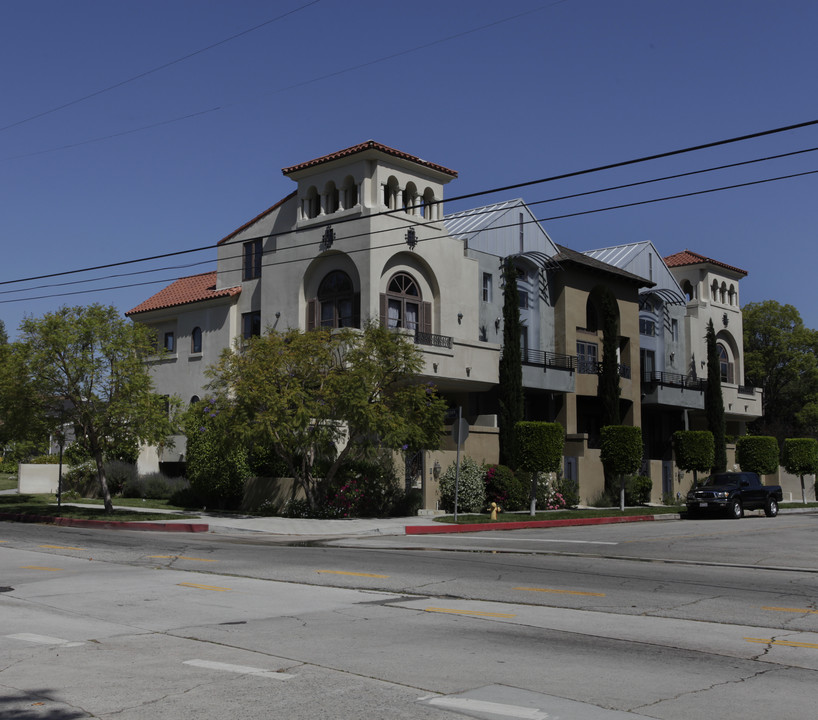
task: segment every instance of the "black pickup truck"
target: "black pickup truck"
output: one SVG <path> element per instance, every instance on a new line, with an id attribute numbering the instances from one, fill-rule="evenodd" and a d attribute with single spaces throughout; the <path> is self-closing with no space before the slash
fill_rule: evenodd
<path id="1" fill-rule="evenodd" d="M 782 500 L 783 494 L 780 486 L 770 486 L 762 484 L 758 474 L 754 472 L 726 472 L 712 475 L 689 492 L 686 499 L 688 517 L 693 517 L 706 512 L 718 512 L 725 513 L 731 518 L 742 518 L 744 510 L 763 509 L 767 517 L 775 517 L 778 513 L 778 505 Z"/>

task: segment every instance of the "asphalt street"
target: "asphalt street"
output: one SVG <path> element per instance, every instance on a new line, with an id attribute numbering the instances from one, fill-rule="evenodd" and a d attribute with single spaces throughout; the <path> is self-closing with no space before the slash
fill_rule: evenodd
<path id="1" fill-rule="evenodd" d="M 621 718 L 815 718 L 811 692 L 818 675 L 818 562 L 811 551 L 818 517 L 808 514 L 732 521 L 700 520 L 420 537 L 379 535 L 323 539 L 284 538 L 256 532 L 179 535 L 0 524 L 0 603 L 4 620 L 0 643 L 0 717 L 31 718 L 305 718 L 320 715 L 336 718 L 541 718 L 617 720 Z"/>

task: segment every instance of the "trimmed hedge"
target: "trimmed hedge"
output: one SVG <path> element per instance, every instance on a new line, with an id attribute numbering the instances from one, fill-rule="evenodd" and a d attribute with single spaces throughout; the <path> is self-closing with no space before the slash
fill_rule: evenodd
<path id="1" fill-rule="evenodd" d="M 736 446 L 736 461 L 743 471 L 757 472 L 760 476 L 777 472 L 779 465 L 779 446 L 775 437 L 765 436 L 744 436 L 737 439 Z"/>
<path id="2" fill-rule="evenodd" d="M 612 425 L 601 427 L 601 461 L 606 471 L 614 476 L 629 475 L 637 472 L 641 465 L 643 453 L 642 429 L 637 426 Z"/>
<path id="3" fill-rule="evenodd" d="M 697 471 L 708 472 L 713 465 L 715 456 L 715 446 L 713 434 L 709 430 L 699 431 L 688 430 L 686 431 L 678 431 L 673 434 L 673 441 L 676 463 L 679 468 L 686 471 Z"/>
<path id="4" fill-rule="evenodd" d="M 561 468 L 564 447 L 565 433 L 561 424 L 553 423 L 524 421 L 516 423 L 515 430 L 518 449 L 518 467 L 523 470 L 534 472 L 556 472 Z"/>

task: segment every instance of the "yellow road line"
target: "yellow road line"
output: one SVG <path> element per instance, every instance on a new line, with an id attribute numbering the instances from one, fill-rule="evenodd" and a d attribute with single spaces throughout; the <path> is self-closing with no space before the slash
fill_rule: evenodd
<path id="1" fill-rule="evenodd" d="M 192 583 L 178 583 L 179 586 L 215 591 L 229 591 L 229 588 L 214 586 Z"/>
<path id="2" fill-rule="evenodd" d="M 601 597 L 606 597 L 605 593 L 601 593 L 580 591 L 576 591 L 557 589 L 523 587 L 522 587 L 514 587 L 515 590 L 560 594 L 564 594 L 584 596 Z"/>
<path id="3" fill-rule="evenodd" d="M 760 609 L 764 610 L 784 612 L 799 613 L 818 614 L 818 610 L 802 608 L 790 608 L 780 607 L 764 606 Z"/>
<path id="4" fill-rule="evenodd" d="M 22 569 L 31 569 L 49 571 L 61 571 L 61 568 L 56 568 L 40 566 L 22 566 Z"/>
<path id="5" fill-rule="evenodd" d="M 65 546 L 43 544 L 38 546 L 42 548 L 53 549 L 63 549 L 82 550 L 82 548 L 75 547 L 71 546 Z"/>
<path id="6" fill-rule="evenodd" d="M 149 559 L 179 559 L 195 561 L 204 562 L 219 562 L 214 559 L 205 559 L 186 556 L 170 555 L 154 555 L 152 556 L 148 556 Z"/>
<path id="7" fill-rule="evenodd" d="M 792 641 L 753 638 L 745 637 L 744 640 L 750 642 L 755 643 L 796 647 L 818 649 L 818 643 L 804 643 Z"/>
<path id="8" fill-rule="evenodd" d="M 432 607 L 430 608 L 425 608 L 425 612 L 431 612 L 456 614 L 485 617 L 512 618 L 516 617 L 516 614 L 499 613 L 491 612 L 464 610 L 442 608 L 436 608 Z"/>
<path id="9" fill-rule="evenodd" d="M 391 576 L 385 575 L 342 571 L 328 570 L 317 570 L 316 572 L 319 574 L 329 574 L 344 575 L 361 577 L 380 578 L 388 578 Z"/>

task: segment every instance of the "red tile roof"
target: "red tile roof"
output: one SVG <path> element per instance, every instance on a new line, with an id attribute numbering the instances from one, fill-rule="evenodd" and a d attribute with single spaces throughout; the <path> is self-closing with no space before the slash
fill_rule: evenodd
<path id="1" fill-rule="evenodd" d="M 665 263 L 669 267 L 676 267 L 706 263 L 712 264 L 729 270 L 745 276 L 748 274 L 747 271 L 707 257 L 691 251 L 686 250 L 664 258 Z"/>
<path id="2" fill-rule="evenodd" d="M 159 309 L 163 309 L 216 298 L 232 297 L 241 293 L 241 286 L 216 290 L 217 272 L 213 271 L 207 273 L 181 278 L 177 280 L 134 308 L 126 312 L 127 316 Z"/>
<path id="3" fill-rule="evenodd" d="M 384 145 L 373 140 L 369 140 L 363 143 L 296 165 L 282 169 L 283 175 L 288 175 L 294 172 L 345 157 L 371 149 L 433 169 L 456 178 L 457 172 L 440 165 L 425 161 L 417 157 Z"/>

